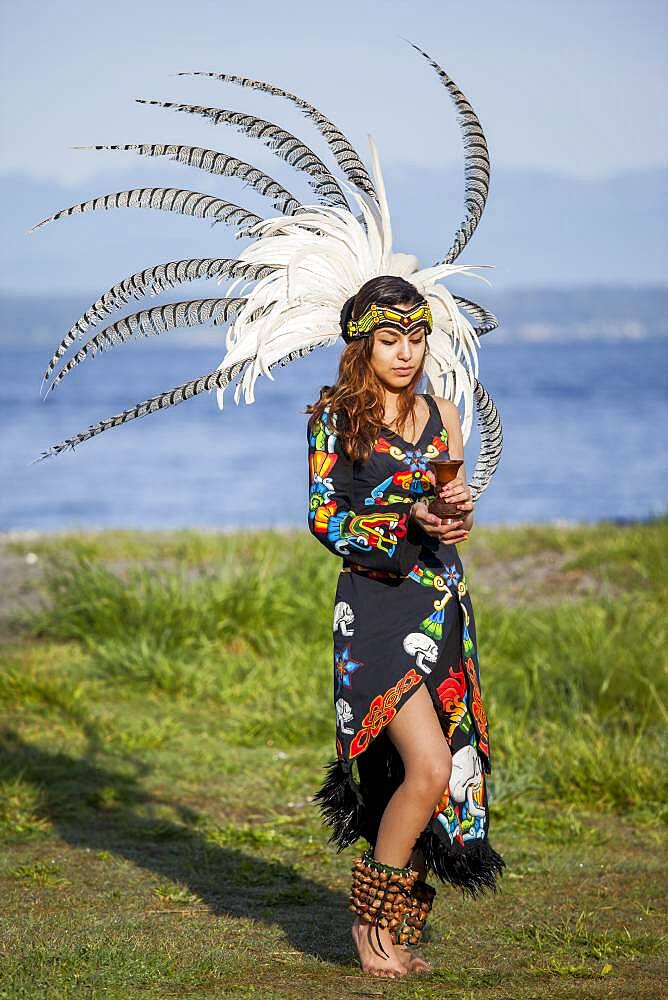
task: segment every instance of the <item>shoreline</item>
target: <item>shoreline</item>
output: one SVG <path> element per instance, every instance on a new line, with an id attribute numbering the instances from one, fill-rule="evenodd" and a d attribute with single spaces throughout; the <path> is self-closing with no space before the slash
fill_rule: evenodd
<path id="1" fill-rule="evenodd" d="M 251 526 L 233 525 L 228 527 L 189 525 L 165 528 L 158 527 L 110 526 L 75 526 L 44 530 L 33 528 L 0 530 L 0 543 L 24 542 L 36 539 L 61 539 L 69 536 L 110 535 L 115 533 L 164 536 L 187 533 L 224 537 L 242 534 L 264 534 L 291 535 L 303 531 L 307 533 L 307 524 L 255 525 Z M 617 527 L 634 527 L 654 524 L 668 517 L 668 506 L 663 512 L 635 517 L 611 516 L 594 520 L 582 520 L 561 518 L 531 521 L 478 523 L 474 527 L 485 532 L 517 532 L 540 529 L 566 530 L 599 527 L 605 525 Z"/>

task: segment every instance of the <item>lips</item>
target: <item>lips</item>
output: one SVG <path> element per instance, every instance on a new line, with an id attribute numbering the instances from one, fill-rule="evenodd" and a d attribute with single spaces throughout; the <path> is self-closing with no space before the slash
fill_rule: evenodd
<path id="1" fill-rule="evenodd" d="M 393 371 L 398 374 L 403 375 L 412 373 L 414 369 L 410 368 L 394 368 Z"/>

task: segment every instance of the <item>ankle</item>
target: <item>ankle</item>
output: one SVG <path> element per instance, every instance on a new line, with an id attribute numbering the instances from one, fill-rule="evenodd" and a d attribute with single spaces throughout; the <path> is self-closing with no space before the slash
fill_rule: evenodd
<path id="1" fill-rule="evenodd" d="M 400 856 L 395 852 L 389 852 L 373 850 L 369 849 L 365 856 L 373 867 L 383 871 L 387 874 L 396 875 L 402 875 L 412 868 L 410 857 Z"/>
<path id="2" fill-rule="evenodd" d="M 403 928 L 411 907 L 411 891 L 418 874 L 408 866 L 397 866 L 387 865 L 373 858 L 371 847 L 363 855 L 355 861 L 352 870 L 352 882 L 349 908 L 358 915 L 364 923 L 374 924 L 377 932 L 382 928 L 392 932 Z"/>

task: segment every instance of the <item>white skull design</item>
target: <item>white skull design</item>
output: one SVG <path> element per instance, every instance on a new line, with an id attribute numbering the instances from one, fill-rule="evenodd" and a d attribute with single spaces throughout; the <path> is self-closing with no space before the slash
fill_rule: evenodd
<path id="1" fill-rule="evenodd" d="M 403 641 L 404 650 L 411 656 L 415 656 L 415 660 L 416 666 L 426 674 L 431 673 L 431 667 L 426 663 L 436 663 L 438 650 L 436 643 L 428 636 L 422 633 L 415 632 L 406 635 Z"/>
<path id="2" fill-rule="evenodd" d="M 337 725 L 341 730 L 342 733 L 349 734 L 354 734 L 354 729 L 346 727 L 346 723 L 351 722 L 353 718 L 353 713 L 349 704 L 345 699 L 339 698 L 336 703 Z"/>
<path id="3" fill-rule="evenodd" d="M 333 627 L 335 633 L 339 628 L 343 636 L 350 636 L 354 634 L 353 625 L 355 616 L 352 609 L 349 604 L 344 601 L 340 601 L 336 605 L 334 610 Z"/>
<path id="4" fill-rule="evenodd" d="M 480 759 L 476 749 L 470 744 L 459 749 L 452 757 L 452 770 L 449 784 L 451 797 L 455 801 L 461 803 L 467 801 L 469 811 L 472 815 L 484 817 L 485 813 L 484 808 L 476 803 L 473 798 L 473 791 L 479 789 L 482 778 L 482 769 Z"/>

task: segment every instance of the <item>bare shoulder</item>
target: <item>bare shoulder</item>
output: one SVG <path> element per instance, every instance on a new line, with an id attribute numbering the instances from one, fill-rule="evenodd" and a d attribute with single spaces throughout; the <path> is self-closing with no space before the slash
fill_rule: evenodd
<path id="1" fill-rule="evenodd" d="M 444 423 L 448 429 L 455 427 L 461 427 L 461 421 L 459 409 L 452 401 L 439 397 L 433 396 L 434 400 L 438 407 Z"/>
<path id="2" fill-rule="evenodd" d="M 461 419 L 460 412 L 456 404 L 449 400 L 438 397 L 433 397 L 439 409 L 444 427 L 447 433 L 447 440 L 449 452 L 451 458 L 464 458 L 464 450 Z M 463 465 L 459 472 L 464 476 L 466 474 L 462 471 Z"/>

